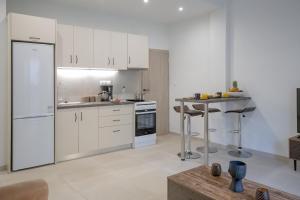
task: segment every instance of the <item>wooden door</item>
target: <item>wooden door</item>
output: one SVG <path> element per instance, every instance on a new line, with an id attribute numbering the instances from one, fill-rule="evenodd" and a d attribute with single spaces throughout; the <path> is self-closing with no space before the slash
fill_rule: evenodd
<path id="1" fill-rule="evenodd" d="M 79 117 L 79 152 L 82 153 L 87 153 L 98 149 L 98 126 L 98 108 L 96 107 L 92 107 L 90 108 L 83 108 L 80 110 Z"/>
<path id="2" fill-rule="evenodd" d="M 78 124 L 79 118 L 78 114 L 77 109 L 62 109 L 64 110 L 60 110 L 57 112 L 56 129 L 56 157 L 57 161 L 65 160 L 64 159 L 67 155 L 77 154 L 79 150 L 78 147 Z"/>
<path id="3" fill-rule="evenodd" d="M 97 68 L 112 68 L 113 64 L 112 66 L 111 49 L 111 33 L 110 31 L 98 30 L 94 30 L 94 66 Z"/>
<path id="4" fill-rule="evenodd" d="M 59 67 L 72 67 L 74 64 L 75 59 L 74 56 L 74 27 L 70 25 L 63 25 L 59 24 L 58 26 L 57 39 L 57 62 Z"/>
<path id="5" fill-rule="evenodd" d="M 144 71 L 143 71 L 142 75 L 143 79 L 142 84 L 143 91 L 145 92 L 145 100 L 153 100 L 157 101 L 157 134 L 167 134 L 169 131 L 169 55 L 168 51 L 160 50 L 150 50 L 149 57 L 149 69 Z"/>
<path id="6" fill-rule="evenodd" d="M 75 63 L 76 67 L 93 67 L 93 29 L 75 26 L 74 29 L 74 55 Z"/>
<path id="7" fill-rule="evenodd" d="M 146 69 L 149 68 L 149 52 L 148 41 L 148 37 L 140 35 L 128 34 L 128 68 L 142 69 Z"/>
<path id="8" fill-rule="evenodd" d="M 111 35 L 111 52 L 113 68 L 115 69 L 122 70 L 126 70 L 127 68 L 127 35 L 126 33 L 112 32 Z"/>

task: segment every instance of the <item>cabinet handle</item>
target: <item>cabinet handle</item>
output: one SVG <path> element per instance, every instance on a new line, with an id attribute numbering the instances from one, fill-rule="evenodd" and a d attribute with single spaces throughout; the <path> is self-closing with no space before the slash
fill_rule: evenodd
<path id="1" fill-rule="evenodd" d="M 119 112 L 120 110 L 121 109 L 117 109 L 113 110 L 113 112 Z"/>
<path id="2" fill-rule="evenodd" d="M 81 121 L 83 121 L 83 115 L 81 111 Z"/>
<path id="3" fill-rule="evenodd" d="M 131 56 L 129 56 L 129 64 L 131 64 Z"/>
<path id="4" fill-rule="evenodd" d="M 73 63 L 73 57 L 74 56 L 70 55 L 70 63 Z"/>
<path id="5" fill-rule="evenodd" d="M 113 122 L 120 122 L 120 120 L 113 120 Z"/>
<path id="6" fill-rule="evenodd" d="M 113 67 L 115 64 L 115 58 L 113 58 Z"/>
<path id="7" fill-rule="evenodd" d="M 117 133 L 121 131 L 119 130 L 114 130 L 113 133 Z"/>
<path id="8" fill-rule="evenodd" d="M 76 64 L 78 64 L 78 56 L 76 54 Z"/>
<path id="9" fill-rule="evenodd" d="M 77 122 L 77 113 L 75 113 L 75 122 Z"/>
<path id="10" fill-rule="evenodd" d="M 29 36 L 29 39 L 34 40 L 40 40 L 40 38 L 39 37 L 35 37 L 31 36 L 30 38 Z"/>
<path id="11" fill-rule="evenodd" d="M 109 56 L 108 59 L 108 64 L 109 66 L 111 62 Z"/>

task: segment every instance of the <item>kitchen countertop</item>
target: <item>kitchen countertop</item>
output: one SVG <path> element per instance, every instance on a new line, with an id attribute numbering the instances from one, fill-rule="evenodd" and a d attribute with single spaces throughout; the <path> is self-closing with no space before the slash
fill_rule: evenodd
<path id="1" fill-rule="evenodd" d="M 74 108 L 89 107 L 93 107 L 110 106 L 127 105 L 133 105 L 134 103 L 135 102 L 130 102 L 126 101 L 126 102 L 115 103 L 111 102 L 76 102 L 60 103 L 58 104 L 57 109 L 69 109 Z"/>

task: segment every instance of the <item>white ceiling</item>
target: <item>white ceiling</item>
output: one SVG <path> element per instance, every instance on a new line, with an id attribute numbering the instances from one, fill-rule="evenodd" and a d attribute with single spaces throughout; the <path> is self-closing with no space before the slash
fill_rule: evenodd
<path id="1" fill-rule="evenodd" d="M 145 4 L 143 0 L 52 0 L 59 3 L 66 4 L 70 6 L 76 6 L 81 8 L 86 9 L 107 13 L 120 16 L 129 17 L 161 23 L 168 24 L 173 23 L 187 19 L 192 18 L 211 11 L 221 6 L 224 0 L 149 0 L 149 3 Z M 181 5 L 184 8 L 184 12 L 179 12 L 178 9 Z"/>

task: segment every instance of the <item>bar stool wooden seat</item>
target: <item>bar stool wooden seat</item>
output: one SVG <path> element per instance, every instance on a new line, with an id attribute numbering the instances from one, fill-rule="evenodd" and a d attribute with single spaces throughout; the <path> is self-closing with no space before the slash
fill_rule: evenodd
<path id="1" fill-rule="evenodd" d="M 234 157 L 241 158 L 248 158 L 252 157 L 252 153 L 245 151 L 242 147 L 242 132 L 241 119 L 245 117 L 245 113 L 252 112 L 257 108 L 255 107 L 245 107 L 247 108 L 231 110 L 224 112 L 227 114 L 231 113 L 238 114 L 238 130 L 234 130 L 233 132 L 238 134 L 238 139 L 239 141 L 238 148 L 234 150 L 231 150 L 227 153 L 230 155 Z"/>
<path id="2" fill-rule="evenodd" d="M 194 109 L 198 110 L 202 112 L 204 112 L 204 104 L 195 104 L 193 105 L 192 105 Z M 218 151 L 218 149 L 217 148 L 213 146 L 209 143 L 209 145 L 208 152 L 211 153 L 217 153 Z M 214 113 L 221 112 L 221 110 L 217 108 L 209 108 L 208 111 L 208 113 Z M 195 149 L 199 152 L 204 153 L 204 146 L 200 146 Z M 215 129 L 209 129 L 209 133 L 214 132 L 215 132 Z"/>
<path id="3" fill-rule="evenodd" d="M 185 159 L 197 159 L 201 157 L 200 153 L 192 152 L 191 147 L 191 139 L 192 135 L 191 130 L 191 117 L 202 116 L 203 116 L 203 112 L 195 110 L 190 110 L 188 106 L 184 106 L 184 111 L 185 119 L 187 119 L 187 143 L 188 141 L 187 149 L 185 152 Z M 182 112 L 181 111 L 180 106 L 174 106 L 174 110 L 178 113 Z M 181 153 L 176 154 L 180 157 L 181 157 Z"/>

